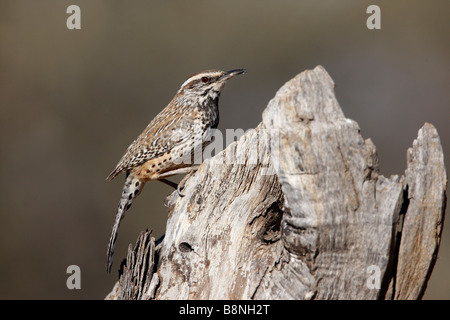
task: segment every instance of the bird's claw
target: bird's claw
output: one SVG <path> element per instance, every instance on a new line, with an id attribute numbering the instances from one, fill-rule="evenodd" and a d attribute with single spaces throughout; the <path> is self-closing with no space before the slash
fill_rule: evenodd
<path id="1" fill-rule="evenodd" d="M 186 195 L 184 194 L 183 194 L 181 190 L 184 189 L 184 182 L 183 184 L 180 182 L 177 187 L 177 189 L 176 189 L 178 194 L 180 197 L 184 197 Z"/>

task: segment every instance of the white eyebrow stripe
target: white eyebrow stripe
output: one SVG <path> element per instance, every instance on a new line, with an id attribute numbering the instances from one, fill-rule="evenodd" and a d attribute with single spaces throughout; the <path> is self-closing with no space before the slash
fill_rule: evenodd
<path id="1" fill-rule="evenodd" d="M 185 85 L 194 80 L 196 80 L 202 77 L 202 75 L 198 74 L 200 75 L 196 75 L 191 77 L 184 82 L 181 86 L 182 89 Z"/>
<path id="2" fill-rule="evenodd" d="M 222 74 L 219 72 L 213 72 L 209 73 L 203 73 L 197 74 L 193 76 L 188 79 L 182 84 L 180 88 L 182 88 L 190 82 L 196 80 L 197 80 L 203 77 L 204 76 L 212 77 L 216 76 L 220 76 Z"/>

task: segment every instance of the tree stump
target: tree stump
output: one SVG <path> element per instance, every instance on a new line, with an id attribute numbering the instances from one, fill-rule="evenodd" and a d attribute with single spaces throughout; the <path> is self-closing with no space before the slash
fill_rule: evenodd
<path id="1" fill-rule="evenodd" d="M 417 299 L 422 297 L 437 257 L 445 211 L 447 179 L 439 136 L 432 124 L 425 123 L 407 154 L 407 169 L 402 176 L 383 177 L 379 172 L 375 147 L 370 139 L 363 140 L 357 123 L 345 117 L 335 97 L 333 81 L 323 67 L 303 72 L 285 84 L 276 94 L 264 112 L 262 123 L 215 156 L 206 160 L 186 182 L 183 197 L 174 192 L 168 197 L 169 211 L 165 237 L 158 246 L 149 232 L 142 232 L 134 248 L 130 245 L 127 259 L 122 263 L 119 280 L 106 299 Z"/>

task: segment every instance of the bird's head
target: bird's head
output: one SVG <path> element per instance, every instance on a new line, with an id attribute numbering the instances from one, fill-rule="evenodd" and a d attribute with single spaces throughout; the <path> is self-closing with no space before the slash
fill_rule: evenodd
<path id="1" fill-rule="evenodd" d="M 245 69 L 236 69 L 228 71 L 214 70 L 208 70 L 194 74 L 183 83 L 179 89 L 178 94 L 182 94 L 186 96 L 195 97 L 202 101 L 209 99 L 216 100 L 219 96 L 224 87 L 226 81 L 235 76 L 246 73 L 248 71 Z"/>

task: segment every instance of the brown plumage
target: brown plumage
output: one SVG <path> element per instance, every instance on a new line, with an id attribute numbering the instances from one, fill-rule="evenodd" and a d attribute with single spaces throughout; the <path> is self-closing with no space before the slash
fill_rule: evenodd
<path id="1" fill-rule="evenodd" d="M 164 178 L 174 174 L 187 173 L 192 165 L 192 159 L 210 142 L 211 130 L 217 127 L 219 120 L 218 100 L 226 81 L 236 75 L 245 73 L 246 69 L 238 69 L 230 71 L 209 70 L 194 74 L 184 82 L 170 103 L 155 117 L 138 137 L 128 148 L 115 168 L 106 179 L 111 180 L 122 172 L 126 172 L 126 180 L 124 185 L 107 251 L 107 270 L 110 271 L 118 229 L 126 211 L 131 205 L 133 200 L 142 190 L 146 182 L 153 180 L 158 180 L 173 186 L 177 186 Z"/>

